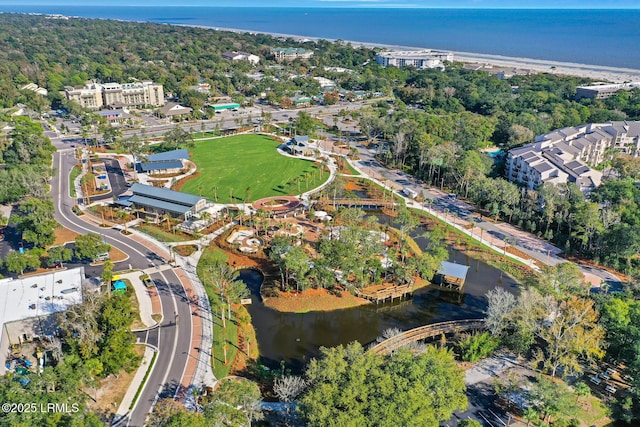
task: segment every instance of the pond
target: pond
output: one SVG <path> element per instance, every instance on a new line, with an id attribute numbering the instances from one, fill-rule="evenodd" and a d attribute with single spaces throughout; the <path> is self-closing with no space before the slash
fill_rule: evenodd
<path id="1" fill-rule="evenodd" d="M 292 313 L 279 312 L 264 306 L 259 295 L 259 289 L 263 279 L 261 272 L 247 269 L 241 270 L 239 278 L 247 284 L 252 294 L 252 304 L 247 306 L 255 328 L 262 361 L 266 366 L 279 366 L 282 359 L 295 371 L 304 366 L 309 359 L 317 355 L 321 346 L 330 347 L 356 340 L 365 345 L 371 343 L 387 329 L 395 327 L 404 330 L 441 321 L 483 317 L 487 304 L 485 296 L 488 291 L 496 287 L 502 287 L 516 294 L 518 286 L 514 279 L 497 269 L 449 248 L 449 261 L 470 266 L 466 282 L 462 291 L 445 290 L 433 285 L 416 291 L 413 297 L 399 302 L 377 305 L 373 304 L 347 309 L 324 312 Z M 415 238 L 419 246 L 424 245 L 424 240 Z M 416 230 L 415 236 L 420 235 L 425 230 Z"/>

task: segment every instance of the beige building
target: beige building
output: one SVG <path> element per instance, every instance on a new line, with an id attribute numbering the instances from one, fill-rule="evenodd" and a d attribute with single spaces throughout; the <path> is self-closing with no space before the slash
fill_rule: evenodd
<path id="1" fill-rule="evenodd" d="M 635 88 L 640 90 L 640 82 L 628 82 L 630 83 L 614 84 L 605 84 L 605 83 L 586 86 L 577 87 L 576 92 L 576 98 L 579 99 L 585 98 L 596 99 L 605 99 L 615 95 L 619 90 L 629 91 Z"/>
<path id="2" fill-rule="evenodd" d="M 454 58 L 453 54 L 449 52 L 430 50 L 421 50 L 417 51 L 389 51 L 376 54 L 376 62 L 384 67 L 405 67 L 410 66 L 418 69 L 437 68 L 444 68 L 444 61 L 452 62 Z"/>
<path id="3" fill-rule="evenodd" d="M 83 107 L 89 109 L 98 109 L 104 106 L 113 107 L 139 107 L 152 106 L 156 107 L 164 105 L 164 99 L 163 86 L 149 81 L 144 82 L 119 84 L 120 83 L 90 83 L 81 88 L 66 87 L 65 93 L 68 100 L 75 101 Z"/>
<path id="4" fill-rule="evenodd" d="M 574 182 L 585 193 L 594 189 L 601 184 L 602 173 L 592 168 L 608 160 L 608 151 L 613 150 L 635 156 L 640 156 L 640 122 L 615 121 L 602 124 L 589 124 L 581 126 L 559 129 L 544 135 L 537 136 L 534 142 L 509 151 L 506 166 L 507 179 L 522 184 L 532 189 L 546 182 L 557 183 Z"/>
<path id="5" fill-rule="evenodd" d="M 271 48 L 270 53 L 274 56 L 275 60 L 279 62 L 284 61 L 290 61 L 298 58 L 307 59 L 311 58 L 313 55 L 313 51 L 302 48 L 284 48 L 278 47 L 276 48 Z"/>
<path id="6" fill-rule="evenodd" d="M 257 55 L 240 51 L 229 51 L 223 53 L 222 56 L 224 58 L 233 61 L 240 61 L 244 60 L 250 62 L 251 64 L 256 65 L 259 63 L 260 59 Z"/>

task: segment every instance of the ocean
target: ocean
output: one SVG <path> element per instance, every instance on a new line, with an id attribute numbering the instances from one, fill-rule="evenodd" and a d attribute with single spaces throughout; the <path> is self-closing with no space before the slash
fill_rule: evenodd
<path id="1" fill-rule="evenodd" d="M 98 18 L 238 29 L 363 42 L 477 53 L 636 69 L 640 69 L 640 10 L 574 10 L 430 9 L 332 8 L 233 8 L 211 7 L 136 7 L 0 5 L 1 12 L 32 12 Z"/>

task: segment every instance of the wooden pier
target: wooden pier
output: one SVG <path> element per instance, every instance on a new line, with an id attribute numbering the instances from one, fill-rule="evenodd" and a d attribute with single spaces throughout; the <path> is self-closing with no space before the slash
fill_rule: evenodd
<path id="1" fill-rule="evenodd" d="M 413 284 L 397 285 L 393 285 L 389 284 L 385 285 L 377 285 L 368 287 L 357 291 L 357 296 L 368 300 L 377 304 L 389 301 L 393 302 L 396 299 L 400 300 L 402 298 L 413 294 L 414 290 Z"/>

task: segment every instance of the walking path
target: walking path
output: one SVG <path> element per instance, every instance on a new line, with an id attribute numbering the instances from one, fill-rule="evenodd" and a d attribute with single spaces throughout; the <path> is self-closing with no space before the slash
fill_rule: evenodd
<path id="1" fill-rule="evenodd" d="M 126 392 L 124 397 L 119 406 L 114 417 L 112 425 L 116 425 L 128 415 L 134 403 L 134 400 L 139 389 L 142 387 L 145 376 L 149 376 L 146 373 L 155 367 L 151 365 L 154 353 L 158 351 L 147 344 L 141 363 L 136 372 L 129 387 Z"/>

